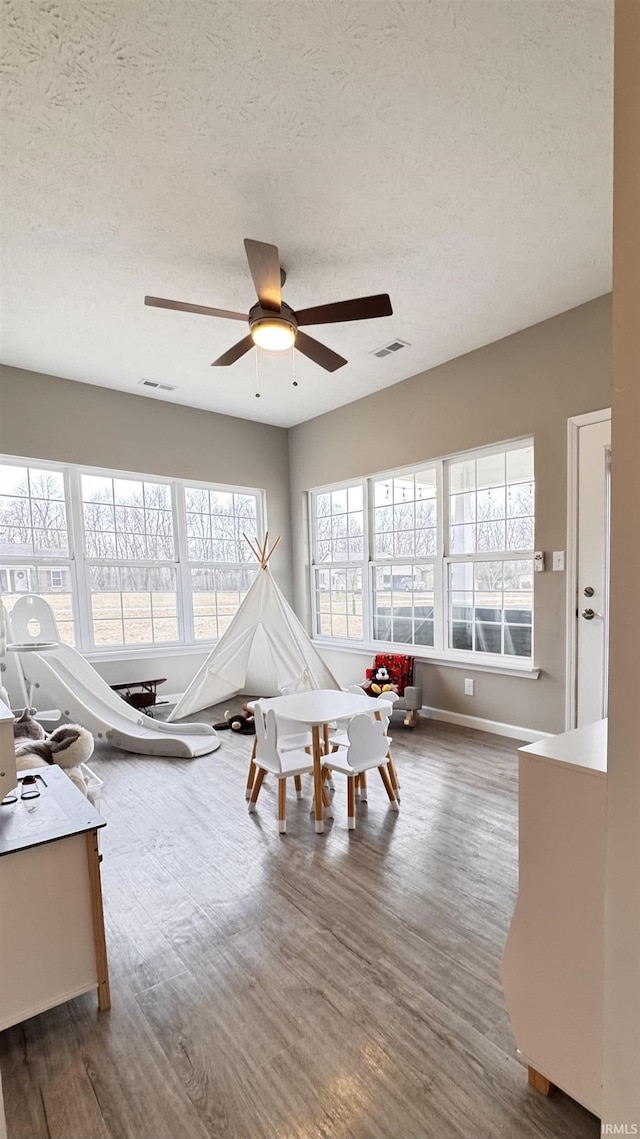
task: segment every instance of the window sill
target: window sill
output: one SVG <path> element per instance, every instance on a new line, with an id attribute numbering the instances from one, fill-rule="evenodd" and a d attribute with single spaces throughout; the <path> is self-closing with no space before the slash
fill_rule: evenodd
<path id="1" fill-rule="evenodd" d="M 482 672 L 519 677 L 537 681 L 542 670 L 529 662 L 515 663 L 502 657 L 496 660 L 491 660 L 434 652 L 427 652 L 419 646 L 403 644 L 350 642 L 344 640 L 325 638 L 313 638 L 313 644 L 320 653 L 323 648 L 333 651 L 356 653 L 370 658 L 384 652 L 412 655 L 417 662 L 478 672 Z"/>
<path id="2" fill-rule="evenodd" d="M 197 645 L 192 644 L 148 645 L 138 647 L 128 646 L 118 647 L 114 646 L 103 649 L 94 649 L 87 651 L 80 650 L 84 658 L 90 662 L 95 663 L 113 661 L 155 659 L 167 657 L 179 657 L 195 655 L 208 656 L 216 642 L 208 641 Z"/>

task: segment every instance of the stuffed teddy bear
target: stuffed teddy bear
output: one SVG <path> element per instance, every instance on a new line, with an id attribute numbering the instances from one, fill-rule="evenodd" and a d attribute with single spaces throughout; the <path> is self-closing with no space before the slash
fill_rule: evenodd
<path id="1" fill-rule="evenodd" d="M 392 678 L 386 666 L 382 665 L 376 668 L 372 674 L 371 678 L 366 679 L 361 686 L 366 693 L 372 697 L 377 697 L 384 693 L 398 693 L 398 686 L 392 682 Z"/>
<path id="2" fill-rule="evenodd" d="M 255 735 L 255 722 L 253 714 L 251 713 L 246 704 L 243 704 L 241 713 L 234 713 L 229 710 L 225 711 L 223 722 L 213 725 L 215 730 L 224 730 L 229 729 L 244 735 Z"/>
<path id="3" fill-rule="evenodd" d="M 87 794 L 86 782 L 79 765 L 89 759 L 94 749 L 93 735 L 86 729 L 78 725 L 66 724 L 57 728 L 47 737 L 42 725 L 32 717 L 35 709 L 26 708 L 20 715 L 14 718 L 14 743 L 16 758 L 16 768 L 18 772 L 33 768 L 42 768 L 54 764 L 58 764 L 83 794 Z"/>

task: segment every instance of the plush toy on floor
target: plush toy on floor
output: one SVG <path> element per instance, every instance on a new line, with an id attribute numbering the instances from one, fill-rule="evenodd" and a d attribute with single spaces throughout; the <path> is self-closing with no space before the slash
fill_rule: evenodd
<path id="1" fill-rule="evenodd" d="M 242 713 L 235 713 L 230 710 L 225 711 L 223 722 L 213 725 L 215 730 L 224 730 L 229 729 L 235 732 L 246 735 L 255 735 L 255 723 L 253 715 L 245 703 L 242 707 Z"/>
<path id="2" fill-rule="evenodd" d="M 89 759 L 94 749 L 93 735 L 86 729 L 76 724 L 66 724 L 59 727 L 47 736 L 41 724 L 33 718 L 34 709 L 27 708 L 14 721 L 14 742 L 16 758 L 16 767 L 18 772 L 33 768 L 42 768 L 54 764 L 59 765 L 83 794 L 87 793 L 86 782 L 79 765 Z"/>
<path id="3" fill-rule="evenodd" d="M 392 678 L 386 666 L 382 665 L 375 668 L 370 678 L 365 679 L 361 686 L 366 693 L 373 697 L 377 697 L 385 693 L 398 693 L 398 685 L 392 682 Z"/>

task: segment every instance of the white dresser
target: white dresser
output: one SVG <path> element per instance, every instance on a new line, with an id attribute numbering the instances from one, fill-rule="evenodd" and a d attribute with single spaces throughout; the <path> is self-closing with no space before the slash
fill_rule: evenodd
<path id="1" fill-rule="evenodd" d="M 519 892 L 502 962 L 501 978 L 517 1047 L 529 1068 L 529 1082 L 545 1094 L 557 1086 L 598 1116 L 601 1110 L 603 967 L 607 721 L 603 721 L 519 748 Z"/>

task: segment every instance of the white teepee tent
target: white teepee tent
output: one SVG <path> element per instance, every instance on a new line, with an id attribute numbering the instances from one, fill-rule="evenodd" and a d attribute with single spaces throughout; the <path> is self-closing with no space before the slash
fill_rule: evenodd
<path id="1" fill-rule="evenodd" d="M 271 575 L 268 562 L 278 540 L 267 554 L 267 535 L 262 546 L 252 547 L 260 563 L 260 570 L 232 621 L 181 697 L 168 718 L 174 720 L 223 702 L 238 693 L 268 696 L 285 690 L 292 692 L 319 689 L 341 689 L 339 684 L 322 660 L 306 632 Z"/>

